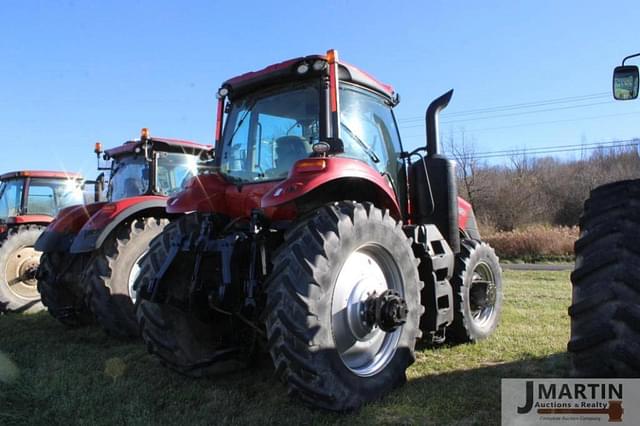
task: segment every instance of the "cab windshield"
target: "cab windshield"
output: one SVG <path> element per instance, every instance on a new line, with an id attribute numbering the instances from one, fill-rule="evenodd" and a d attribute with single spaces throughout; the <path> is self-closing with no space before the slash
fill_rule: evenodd
<path id="1" fill-rule="evenodd" d="M 122 157 L 113 163 L 112 173 L 109 184 L 109 200 L 113 202 L 126 198 L 142 195 L 149 193 L 150 181 L 150 162 L 142 155 Z M 154 151 L 157 161 L 155 185 L 155 193 L 168 196 L 172 196 L 182 190 L 187 181 L 198 173 L 199 159 L 197 155 L 181 153 L 174 153 L 159 151 Z"/>
<path id="2" fill-rule="evenodd" d="M 312 144 L 319 140 L 320 90 L 316 85 L 305 85 L 291 88 L 287 90 L 255 97 L 243 98 L 233 102 L 227 120 L 220 159 L 220 172 L 235 182 L 253 182 L 282 179 L 286 178 L 290 169 L 297 160 L 308 157 L 312 152 Z"/>
<path id="3" fill-rule="evenodd" d="M 3 182 L 0 186 L 0 218 L 5 218 L 28 214 L 33 215 L 42 215 L 55 216 L 63 208 L 74 205 L 83 204 L 82 181 L 75 179 L 30 178 L 27 199 L 23 206 L 24 179 L 13 179 Z"/>
<path id="4" fill-rule="evenodd" d="M 26 214 L 34 215 L 38 214 L 54 216 L 63 208 L 84 203 L 82 184 L 81 180 L 73 179 L 62 179 L 30 178 L 26 206 Z"/>

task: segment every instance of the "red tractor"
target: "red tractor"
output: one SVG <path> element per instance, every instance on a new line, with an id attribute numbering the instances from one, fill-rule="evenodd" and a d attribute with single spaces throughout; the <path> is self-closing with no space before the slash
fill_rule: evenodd
<path id="1" fill-rule="evenodd" d="M 571 319 L 571 335 L 567 350 L 571 353 L 572 375 L 580 377 L 640 377 L 640 248 L 638 244 L 640 233 L 640 180 L 635 179 L 610 183 L 593 189 L 585 205 L 580 221 L 581 234 L 575 245 L 576 263 L 571 278 L 573 287 L 572 302 L 569 312 Z M 616 100 L 631 100 L 638 98 L 639 86 L 639 71 L 637 66 L 624 64 L 631 58 L 640 57 L 639 53 L 624 58 L 622 65 L 615 68 L 613 79 L 613 95 Z"/>
<path id="2" fill-rule="evenodd" d="M 185 190 L 168 200 L 168 214 L 185 214 L 165 228 L 140 262 L 138 319 L 147 348 L 171 368 L 195 376 L 249 360 L 262 346 L 268 349 L 278 375 L 295 395 L 310 404 L 332 410 L 350 410 L 381 396 L 405 381 L 405 370 L 413 362 L 416 339 L 441 342 L 447 337 L 470 342 L 488 337 L 497 325 L 502 299 L 501 270 L 493 250 L 480 239 L 470 204 L 457 197 L 454 164 L 440 153 L 436 118 L 452 97 L 452 91 L 435 100 L 427 109 L 427 145 L 407 153 L 401 143 L 392 108 L 400 101 L 392 88 L 355 67 L 339 61 L 334 50 L 326 54 L 297 58 L 227 80 L 219 90 L 214 170 L 190 180 Z"/>
<path id="3" fill-rule="evenodd" d="M 166 199 L 181 189 L 184 182 L 196 174 L 201 157 L 208 154 L 213 147 L 186 141 L 149 137 L 147 130 L 143 129 L 141 138 L 102 152 L 101 145 L 96 143 L 97 159 L 111 160 L 111 166 L 98 168 L 111 171 L 107 192 L 107 201 L 64 209 L 48 227 L 37 242 L 36 248 L 43 252 L 37 286 L 44 304 L 52 315 L 66 325 L 75 326 L 90 322 L 95 318 L 107 332 L 117 337 L 138 336 L 138 330 L 134 311 L 135 295 L 132 284 L 139 270 L 137 262 L 147 250 L 149 242 L 163 229 L 174 215 L 165 211 Z M 105 182 L 102 173 L 97 182 Z"/>
<path id="4" fill-rule="evenodd" d="M 36 274 L 40 261 L 40 253 L 33 246 L 43 230 L 60 210 L 68 206 L 83 204 L 83 178 L 78 174 L 62 172 L 40 171 L 19 171 L 0 175 L 0 311 L 11 311 L 32 312 L 43 309 L 36 286 Z"/>

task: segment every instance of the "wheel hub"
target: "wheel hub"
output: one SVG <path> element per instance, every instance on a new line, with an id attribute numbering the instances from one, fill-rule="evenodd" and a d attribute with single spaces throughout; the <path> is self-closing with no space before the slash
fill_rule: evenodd
<path id="1" fill-rule="evenodd" d="M 21 247 L 11 254 L 7 262 L 5 270 L 5 277 L 10 290 L 18 296 L 29 299 L 34 299 L 38 297 L 36 276 L 38 271 L 40 260 L 40 253 L 35 251 L 33 247 Z"/>
<path id="2" fill-rule="evenodd" d="M 473 321 L 482 326 L 488 322 L 495 311 L 495 305 L 497 301 L 497 288 L 493 274 L 489 266 L 482 262 L 475 267 L 472 279 L 472 283 L 469 291 L 470 307 Z"/>
<path id="3" fill-rule="evenodd" d="M 382 330 L 386 332 L 392 332 L 405 323 L 407 318 L 408 310 L 406 302 L 397 291 L 391 290 L 387 290 L 378 296 L 374 293 L 363 303 L 363 318 L 365 323 L 372 327 L 377 326 Z"/>
<path id="4" fill-rule="evenodd" d="M 346 308 L 347 312 L 346 318 L 348 323 L 349 330 L 357 341 L 365 341 L 370 335 L 374 328 L 372 323 L 367 322 L 365 318 L 366 302 L 376 291 L 372 289 L 381 287 L 381 283 L 369 278 L 365 278 L 358 281 L 354 287 L 348 299 Z"/>

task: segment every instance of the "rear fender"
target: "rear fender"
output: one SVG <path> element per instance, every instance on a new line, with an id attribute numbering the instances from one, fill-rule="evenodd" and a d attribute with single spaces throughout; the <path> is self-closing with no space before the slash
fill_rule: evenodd
<path id="1" fill-rule="evenodd" d="M 480 240 L 481 238 L 478 227 L 474 212 L 471 204 L 462 198 L 458 196 L 458 208 L 459 226 L 464 235 L 468 237 L 473 239 Z"/>
<path id="2" fill-rule="evenodd" d="M 168 216 L 165 209 L 167 197 L 157 196 L 139 196 L 125 199 L 110 203 L 106 203 L 95 213 L 91 217 L 84 225 L 71 245 L 70 252 L 75 254 L 93 251 L 101 247 L 108 236 L 121 224 L 133 218 L 145 216 L 164 217 Z"/>
<path id="3" fill-rule="evenodd" d="M 382 208 L 387 208 L 393 217 L 400 220 L 401 214 L 394 190 L 389 181 L 373 168 L 362 161 L 348 158 L 332 157 L 328 158 L 312 158 L 300 160 L 294 164 L 293 168 L 287 179 L 277 185 L 263 196 L 260 204 L 263 209 L 273 208 L 294 202 L 301 213 L 328 202 L 344 200 L 369 201 Z"/>
<path id="4" fill-rule="evenodd" d="M 78 205 L 67 207 L 59 211 L 56 217 L 43 232 L 37 241 L 34 247 L 37 250 L 44 252 L 56 252 L 67 251 L 70 247 L 75 237 L 93 214 L 100 210 L 105 203 L 101 202 L 87 205 Z"/>

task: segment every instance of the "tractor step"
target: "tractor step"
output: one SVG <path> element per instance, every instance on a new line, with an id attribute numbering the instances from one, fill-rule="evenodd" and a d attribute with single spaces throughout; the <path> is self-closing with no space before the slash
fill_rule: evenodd
<path id="1" fill-rule="evenodd" d="M 450 282 L 453 272 L 455 257 L 453 251 L 435 225 L 411 225 L 405 227 L 405 232 L 413 241 L 414 254 L 421 260 L 419 268 L 420 279 L 426 284 L 421 295 L 426 310 L 421 320 L 421 328 L 424 333 L 429 333 L 433 343 L 442 343 L 445 338 L 445 329 L 453 322 L 454 316 L 453 289 Z"/>

